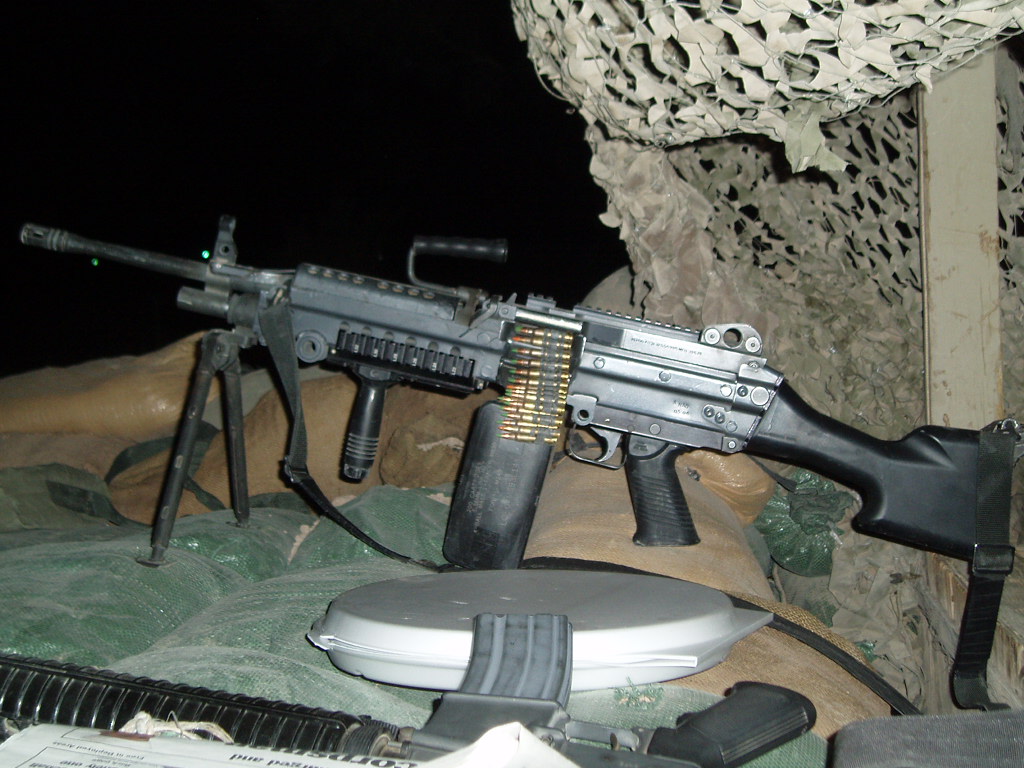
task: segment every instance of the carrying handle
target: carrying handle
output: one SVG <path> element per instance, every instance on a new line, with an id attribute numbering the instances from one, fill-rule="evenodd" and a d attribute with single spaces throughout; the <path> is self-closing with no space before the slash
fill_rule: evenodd
<path id="1" fill-rule="evenodd" d="M 499 263 L 505 263 L 508 255 L 508 241 L 504 239 L 495 239 L 416 236 L 408 252 L 407 271 L 409 282 L 419 287 L 450 293 L 457 292 L 456 289 L 425 281 L 415 275 L 415 261 L 417 256 L 423 254 L 440 255 Z"/>

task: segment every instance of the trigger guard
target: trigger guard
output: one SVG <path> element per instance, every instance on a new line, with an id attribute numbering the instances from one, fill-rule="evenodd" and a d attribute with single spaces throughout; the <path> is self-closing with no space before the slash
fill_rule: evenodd
<path id="1" fill-rule="evenodd" d="M 585 457 L 577 453 L 573 448 L 571 439 L 566 439 L 566 451 L 569 456 L 579 461 L 611 469 L 619 469 L 625 464 L 625 458 L 618 464 L 608 463 L 611 458 L 619 448 L 623 436 L 619 432 L 591 427 L 591 430 L 603 444 L 603 454 L 595 459 Z"/>

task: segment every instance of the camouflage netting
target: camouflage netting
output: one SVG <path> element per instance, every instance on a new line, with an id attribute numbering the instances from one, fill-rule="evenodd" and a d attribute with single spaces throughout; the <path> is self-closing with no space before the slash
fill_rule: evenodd
<path id="1" fill-rule="evenodd" d="M 594 157 L 592 172 L 611 200 L 605 223 L 619 227 L 634 266 L 634 302 L 649 318 L 691 325 L 741 320 L 752 323 L 766 336 L 772 359 L 800 384 L 806 398 L 838 418 L 881 436 L 899 436 L 923 419 L 922 287 L 919 268 L 916 113 L 905 88 L 964 61 L 1020 28 L 1024 3 L 993 0 L 963 4 L 938 1 L 828 4 L 803 0 L 662 3 L 627 0 L 512 0 L 516 24 L 539 74 L 587 118 Z M 1004 252 L 1003 318 L 1007 411 L 1024 414 L 1024 275 L 1024 137 L 1024 101 L 1019 64 L 1006 44 L 999 49 L 1000 234 Z M 808 150 L 818 134 L 837 161 L 816 172 L 792 175 L 777 144 L 749 136 L 694 142 L 743 132 L 786 142 L 790 161 L 795 141 Z"/>
<path id="2" fill-rule="evenodd" d="M 749 322 L 765 336 L 769 358 L 817 408 L 877 436 L 902 435 L 923 418 L 922 300 L 919 270 L 914 112 L 910 98 L 901 95 L 883 107 L 825 126 L 834 150 L 849 163 L 848 171 L 795 175 L 779 170 L 779 149 L 769 141 L 728 138 L 667 151 L 645 150 L 624 140 L 607 140 L 593 127 L 588 134 L 594 150 L 592 171 L 611 201 L 604 222 L 619 227 L 634 265 L 634 300 L 648 318 L 693 326 L 722 322 Z"/>
<path id="3" fill-rule="evenodd" d="M 610 135 L 658 146 L 680 145 L 702 139 L 741 133 L 760 134 L 785 143 L 789 161 L 798 171 L 810 166 L 837 169 L 841 162 L 823 146 L 818 124 L 850 113 L 917 83 L 930 84 L 932 75 L 959 64 L 1020 28 L 1024 10 L 1019 0 L 962 2 L 943 0 L 899 0 L 895 2 L 824 2 L 820 0 L 686 0 L 682 2 L 643 2 L 639 0 L 513 0 L 517 27 L 539 72 L 592 123 L 600 123 Z"/>
<path id="4" fill-rule="evenodd" d="M 1001 310 L 1001 327 L 1004 401 L 1007 413 L 1024 419 L 1024 45 L 1000 47 L 996 60 L 998 129 L 998 180 L 999 234 L 1002 257 Z M 1024 505 L 1024 467 L 1019 461 L 1015 473 L 1013 509 L 1018 513 L 1011 521 L 1011 540 L 1024 543 L 1024 520 L 1021 516 Z"/>
<path id="5" fill-rule="evenodd" d="M 624 139 L 610 139 L 596 126 L 586 133 L 593 149 L 592 174 L 610 197 L 604 223 L 619 228 L 633 264 L 633 304 L 650 319 L 697 326 L 728 321 L 750 322 L 763 333 L 770 359 L 789 376 L 808 401 L 841 420 L 882 437 L 901 436 L 924 419 L 922 287 L 919 248 L 917 136 L 915 102 L 910 94 L 898 94 L 885 104 L 822 126 L 828 144 L 847 165 L 844 171 L 789 173 L 776 144 L 754 137 L 730 137 L 667 150 L 645 148 Z M 999 199 L 1003 278 L 1004 387 L 1007 413 L 1024 413 L 1024 95 L 1021 65 L 1006 45 L 998 51 L 1000 182 Z"/>

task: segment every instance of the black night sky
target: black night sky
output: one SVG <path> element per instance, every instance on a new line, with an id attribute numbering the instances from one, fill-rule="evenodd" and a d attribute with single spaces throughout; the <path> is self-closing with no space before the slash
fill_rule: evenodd
<path id="1" fill-rule="evenodd" d="M 589 176 L 583 119 L 544 89 L 515 34 L 511 10 L 505 2 L 312 1 L 29 3 L 5 13 L 5 109 L 8 200 L 1 229 L 8 268 L 6 341 L 0 375 L 105 356 L 143 353 L 216 322 L 175 308 L 176 279 L 109 263 L 94 268 L 85 257 L 54 254 L 20 246 L 16 235 L 24 220 L 64 228 L 85 236 L 191 258 L 212 245 L 220 213 L 237 216 L 240 263 L 288 269 L 303 260 L 404 281 L 405 253 L 414 234 L 508 237 L 511 251 L 507 267 L 484 263 L 420 268 L 426 278 L 485 287 L 499 294 L 541 292 L 568 306 L 627 258 L 616 233 L 598 222 L 606 198 Z"/>

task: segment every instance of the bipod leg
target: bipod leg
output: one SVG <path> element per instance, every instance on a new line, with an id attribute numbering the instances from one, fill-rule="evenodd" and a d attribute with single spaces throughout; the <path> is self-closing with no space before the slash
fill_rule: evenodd
<path id="1" fill-rule="evenodd" d="M 206 404 L 214 377 L 231 357 L 231 348 L 234 347 L 234 358 L 237 364 L 238 342 L 234 339 L 224 339 L 228 332 L 218 330 L 209 332 L 202 338 L 200 358 L 194 371 L 184 415 L 176 436 L 171 460 L 161 497 L 152 535 L 152 548 L 150 556 L 137 558 L 138 563 L 155 568 L 162 565 L 177 515 L 184 486 L 191 464 L 202 414 Z"/>
<path id="2" fill-rule="evenodd" d="M 237 340 L 232 337 L 233 349 L 229 351 L 230 358 L 226 360 L 221 372 L 225 413 L 225 431 L 227 443 L 231 497 L 236 523 L 239 527 L 247 527 L 250 516 L 244 437 L 240 363 L 238 357 L 239 345 Z"/>

